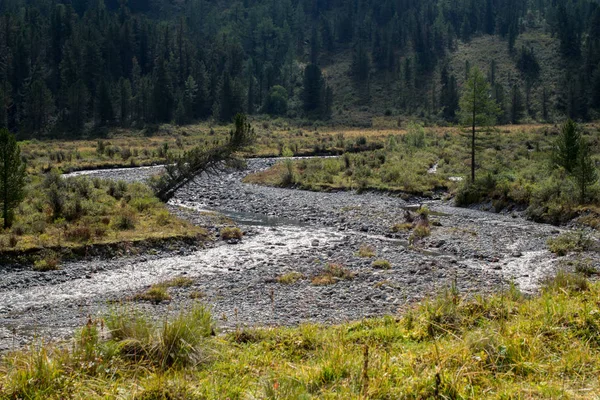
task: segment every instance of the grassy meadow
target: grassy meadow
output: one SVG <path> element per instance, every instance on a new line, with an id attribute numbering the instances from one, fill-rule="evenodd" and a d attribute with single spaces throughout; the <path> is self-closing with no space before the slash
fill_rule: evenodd
<path id="1" fill-rule="evenodd" d="M 33 345 L 28 349 L 5 355 L 0 365 L 0 398 L 11 399 L 271 399 L 518 399 L 590 399 L 600 395 L 600 309 L 600 284 L 589 282 L 580 274 L 560 273 L 555 279 L 548 281 L 539 297 L 527 298 L 513 288 L 489 297 L 465 298 L 452 287 L 435 297 L 404 309 L 402 315 L 329 326 L 307 324 L 292 328 L 240 329 L 213 337 L 216 327 L 209 309 L 200 304 L 158 322 L 126 308 L 118 307 L 103 318 L 89 321 L 69 344 L 46 346 Z"/>
<path id="2" fill-rule="evenodd" d="M 598 183 L 592 187 L 586 200 L 581 204 L 576 183 L 562 171 L 552 167 L 552 149 L 559 132 L 559 126 L 539 125 L 502 126 L 478 136 L 476 162 L 478 170 L 476 183 L 467 189 L 465 184 L 470 174 L 470 150 L 468 137 L 456 128 L 424 128 L 418 125 L 410 125 L 407 131 L 402 131 L 386 136 L 383 149 L 352 154 L 347 153 L 341 158 L 289 161 L 283 161 L 271 169 L 247 177 L 246 182 L 286 187 L 297 187 L 310 190 L 372 190 L 404 193 L 421 196 L 431 196 L 438 192 L 446 192 L 457 196 L 457 202 L 463 205 L 490 201 L 497 212 L 508 206 L 517 205 L 528 207 L 529 216 L 534 219 L 556 223 L 565 222 L 582 213 L 589 212 L 597 215 L 599 200 Z M 585 140 L 589 143 L 596 163 L 600 162 L 600 127 L 591 124 L 583 127 Z M 587 223 L 596 226 L 598 222 L 593 218 L 587 218 Z"/>
<path id="3" fill-rule="evenodd" d="M 23 253 L 40 250 L 48 250 L 36 263 L 34 267 L 40 270 L 56 269 L 60 260 L 56 251 L 77 249 L 93 244 L 108 244 L 124 242 L 134 242 L 150 239 L 187 238 L 206 235 L 204 230 L 177 218 L 168 211 L 165 205 L 157 200 L 148 186 L 140 183 L 129 184 L 85 177 L 78 177 L 63 179 L 57 172 L 51 172 L 43 176 L 29 174 L 25 200 L 16 208 L 13 225 L 9 230 L 0 231 L 0 253 L 17 255 Z"/>

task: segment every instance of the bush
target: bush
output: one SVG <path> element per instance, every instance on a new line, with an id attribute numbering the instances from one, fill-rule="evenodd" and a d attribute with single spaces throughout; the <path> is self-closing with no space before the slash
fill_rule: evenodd
<path id="1" fill-rule="evenodd" d="M 373 258 L 376 256 L 376 252 L 374 247 L 370 246 L 361 246 L 358 252 L 358 256 L 362 258 Z"/>
<path id="2" fill-rule="evenodd" d="M 304 277 L 301 273 L 297 272 L 290 272 L 283 275 L 277 277 L 276 280 L 278 283 L 287 285 L 295 283 L 300 280 L 304 278 Z"/>
<path id="3" fill-rule="evenodd" d="M 113 227 L 118 230 L 131 230 L 135 228 L 136 219 L 136 215 L 133 211 L 128 209 L 120 210 L 120 213 L 113 218 L 112 223 Z"/>
<path id="4" fill-rule="evenodd" d="M 93 236 L 91 227 L 86 225 L 78 225 L 68 229 L 65 233 L 65 238 L 70 241 L 77 242 L 89 242 Z"/>
<path id="5" fill-rule="evenodd" d="M 121 356 L 137 360 L 144 359 L 149 361 L 156 366 L 165 369 L 176 366 L 181 367 L 199 364 L 207 358 L 203 351 L 204 339 L 214 334 L 214 323 L 210 310 L 200 304 L 194 304 L 190 310 L 182 311 L 171 321 L 166 321 L 160 326 L 154 325 L 150 320 L 138 313 L 124 309 L 114 311 L 104 319 L 112 335 L 113 340 L 117 342 Z"/>
<path id="6" fill-rule="evenodd" d="M 544 291 L 558 292 L 562 291 L 573 292 L 581 292 L 589 290 L 589 282 L 582 274 L 572 273 L 560 270 L 555 277 L 547 279 L 544 283 L 543 287 Z"/>
<path id="7" fill-rule="evenodd" d="M 156 215 L 156 220 L 157 224 L 161 226 L 165 226 L 169 224 L 171 218 L 171 214 L 166 210 L 160 210 Z"/>
<path id="8" fill-rule="evenodd" d="M 345 280 L 351 280 L 355 278 L 355 274 L 350 271 L 339 264 L 328 264 L 321 273 L 315 276 L 311 279 L 311 283 L 316 286 L 322 286 L 334 284 L 340 281 Z"/>
<path id="9" fill-rule="evenodd" d="M 157 304 L 163 301 L 171 300 L 171 296 L 168 293 L 166 287 L 159 285 L 154 285 L 144 292 L 140 293 L 133 296 L 133 300 L 140 301 L 147 301 L 152 303 Z"/>
<path id="10" fill-rule="evenodd" d="M 570 232 L 564 233 L 555 238 L 549 239 L 547 243 L 550 251 L 559 256 L 564 256 L 571 252 L 579 252 L 588 250 L 591 246 L 591 239 L 582 230 L 577 232 Z"/>
<path id="11" fill-rule="evenodd" d="M 385 260 L 377 260 L 372 263 L 372 267 L 376 269 L 382 269 L 387 270 L 391 269 L 391 265 L 389 261 Z"/>
<path id="12" fill-rule="evenodd" d="M 488 174 L 485 178 L 477 180 L 473 183 L 468 182 L 464 185 L 459 190 L 455 198 L 455 204 L 460 207 L 464 207 L 472 204 L 476 204 L 480 202 L 494 190 L 496 186 L 496 181 L 492 174 Z"/>
<path id="13" fill-rule="evenodd" d="M 40 272 L 45 272 L 57 270 L 59 269 L 60 257 L 56 253 L 52 252 L 48 252 L 40 258 L 34 262 L 33 270 Z"/>
<path id="14" fill-rule="evenodd" d="M 159 203 L 158 199 L 157 199 L 153 197 L 142 197 L 138 198 L 133 198 L 129 204 L 135 209 L 140 212 L 144 212 L 157 206 Z"/>
<path id="15" fill-rule="evenodd" d="M 239 228 L 235 227 L 225 227 L 220 230 L 220 235 L 222 240 L 227 240 L 236 239 L 241 240 L 243 237 L 243 233 Z"/>
<path id="16" fill-rule="evenodd" d="M 124 197 L 127 191 L 127 183 L 123 181 L 113 182 L 115 181 L 110 181 L 107 193 L 111 196 L 118 200 L 119 200 Z"/>

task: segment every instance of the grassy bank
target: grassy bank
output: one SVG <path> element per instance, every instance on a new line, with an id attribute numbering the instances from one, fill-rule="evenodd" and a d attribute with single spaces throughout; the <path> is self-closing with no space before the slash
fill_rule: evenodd
<path id="1" fill-rule="evenodd" d="M 588 222 L 595 224 L 598 199 L 598 184 L 591 188 L 586 204 L 578 204 L 578 190 L 575 182 L 559 170 L 552 168 L 552 148 L 560 129 L 556 126 L 516 126 L 509 129 L 501 127 L 492 132 L 479 134 L 477 155 L 478 179 L 468 192 L 460 191 L 465 183 L 457 182 L 457 178 L 465 180 L 469 176 L 470 158 L 468 139 L 454 129 L 434 128 L 421 128 L 413 126 L 408 132 L 387 137 L 384 149 L 356 154 L 347 154 L 338 159 L 289 161 L 281 163 L 271 169 L 248 177 L 246 182 L 278 186 L 290 186 L 313 190 L 378 190 L 407 193 L 428 196 L 439 190 L 459 195 L 458 199 L 461 204 L 490 202 L 497 211 L 516 204 L 529 208 L 530 216 L 535 219 L 557 223 L 563 222 L 579 214 L 593 214 Z M 596 163 L 600 161 L 600 128 L 595 125 L 586 125 L 583 138 L 591 145 Z"/>
<path id="2" fill-rule="evenodd" d="M 64 179 L 55 172 L 44 175 L 29 175 L 25 200 L 16 208 L 14 224 L 9 230 L 0 231 L 0 254 L 14 257 L 20 254 L 41 253 L 35 267 L 41 270 L 56 268 L 60 260 L 57 253 L 66 250 L 76 251 L 85 247 L 119 243 L 178 238 L 182 239 L 205 235 L 205 231 L 170 214 L 166 207 L 155 198 L 148 186 L 140 183 L 131 184 L 84 177 Z"/>
<path id="3" fill-rule="evenodd" d="M 206 123 L 182 127 L 163 125 L 153 130 L 115 129 L 108 132 L 105 137 L 96 139 L 28 141 L 21 142 L 22 153 L 28 164 L 29 172 L 44 172 L 55 169 L 65 172 L 90 169 L 144 166 L 164 163 L 168 155 L 177 155 L 196 146 L 212 146 L 218 143 L 223 143 L 228 137 L 231 126 L 213 126 Z M 300 126 L 292 125 L 283 119 L 272 121 L 254 121 L 253 126 L 257 134 L 257 139 L 254 145 L 245 152 L 244 157 L 263 157 L 280 156 L 286 148 L 293 151 L 295 155 L 339 154 L 345 151 L 364 151 L 382 146 L 387 136 L 394 131 L 388 129 L 356 130 L 336 130 L 315 126 Z"/>
<path id="4" fill-rule="evenodd" d="M 215 126 L 204 123 L 182 127 L 164 125 L 150 129 L 139 130 L 133 129 L 115 129 L 108 131 L 104 137 L 100 138 L 72 140 L 32 140 L 21 142 L 22 153 L 27 161 L 30 172 L 44 172 L 54 169 L 64 172 L 90 169 L 141 166 L 165 163 L 167 155 L 177 155 L 198 145 L 212 146 L 216 143 L 225 141 L 229 134 L 230 126 Z M 338 154 L 345 152 L 352 153 L 376 149 L 384 145 L 390 135 L 402 135 L 406 132 L 407 120 L 400 123 L 395 117 L 381 117 L 381 121 L 369 129 L 364 129 L 320 126 L 316 124 L 297 124 L 282 119 L 253 121 L 253 126 L 257 134 L 257 139 L 254 145 L 246 150 L 244 157 L 264 157 L 279 156 L 290 150 L 295 156 Z M 528 130 L 551 126 L 548 125 L 501 126 L 502 131 Z M 456 128 L 430 128 L 437 132 L 457 134 L 461 131 Z"/>
<path id="5" fill-rule="evenodd" d="M 5 398 L 49 399 L 78 398 L 194 399 L 239 399 L 256 398 L 279 399 L 341 398 L 345 399 L 448 398 L 549 398 L 589 399 L 600 394 L 600 339 L 599 283 L 591 284 L 581 275 L 559 273 L 536 298 L 526 298 L 513 288 L 494 296 L 466 299 L 451 288 L 439 296 L 403 310 L 402 316 L 367 320 L 335 326 L 308 325 L 292 328 L 241 329 L 223 336 L 213 336 L 214 323 L 207 309 L 200 305 L 161 322 L 154 321 L 129 309 L 117 309 L 102 319 L 89 321 L 69 346 L 33 346 L 27 350 L 5 355 L 0 365 L 0 397 Z"/>

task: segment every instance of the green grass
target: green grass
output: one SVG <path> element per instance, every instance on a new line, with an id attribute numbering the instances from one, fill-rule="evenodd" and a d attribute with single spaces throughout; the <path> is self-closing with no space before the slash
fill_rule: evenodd
<path id="1" fill-rule="evenodd" d="M 353 280 L 356 274 L 347 269 L 343 265 L 337 264 L 327 264 L 323 270 L 319 273 L 311 278 L 311 284 L 315 286 L 326 286 L 335 284 L 341 281 Z"/>
<path id="2" fill-rule="evenodd" d="M 389 261 L 381 259 L 380 260 L 376 260 L 372 263 L 372 267 L 376 269 L 380 269 L 387 270 L 391 269 L 392 267 Z"/>
<path id="3" fill-rule="evenodd" d="M 526 207 L 528 216 L 537 221 L 559 224 L 580 216 L 581 223 L 593 227 L 599 226 L 600 183 L 596 183 L 589 190 L 590 196 L 586 204 L 579 204 L 578 191 L 575 181 L 559 169 L 552 168 L 552 149 L 559 131 L 559 127 L 545 126 L 502 126 L 489 133 L 478 133 L 479 149 L 477 153 L 477 178 L 473 184 L 466 184 L 470 171 L 470 155 L 468 141 L 457 128 L 426 128 L 424 146 L 418 147 L 411 145 L 404 134 L 389 136 L 384 149 L 356 154 L 347 153 L 339 158 L 303 160 L 296 161 L 293 166 L 294 186 L 302 189 L 318 191 L 353 190 L 360 192 L 367 190 L 416 195 L 427 197 L 443 193 L 455 194 L 457 205 L 464 205 L 483 202 L 490 202 L 492 210 L 499 211 L 516 205 Z M 245 182 L 275 186 L 287 186 L 285 177 L 289 175 L 288 166 L 278 164 L 270 169 L 248 176 Z M 583 125 L 584 138 L 593 148 L 594 160 L 600 163 L 600 130 L 596 124 Z M 430 167 L 437 163 L 436 173 L 430 173 Z M 462 178 L 462 183 L 454 178 Z"/>
<path id="4" fill-rule="evenodd" d="M 304 275 L 298 272 L 292 271 L 294 272 L 289 272 L 285 274 L 281 275 L 276 278 L 276 281 L 281 284 L 288 285 L 294 284 L 295 283 L 302 279 L 304 279 Z"/>
<path id="5" fill-rule="evenodd" d="M 190 278 L 180 276 L 169 280 L 152 285 L 146 290 L 137 294 L 132 297 L 132 300 L 137 301 L 148 301 L 157 304 L 163 301 L 168 301 L 172 299 L 169 293 L 169 288 L 186 288 L 192 286 L 194 281 Z"/>
<path id="6" fill-rule="evenodd" d="M 362 258 L 374 258 L 376 255 L 376 249 L 372 246 L 364 245 L 360 247 L 358 252 L 357 255 Z"/>
<path id="7" fill-rule="evenodd" d="M 153 285 L 146 290 L 133 296 L 131 300 L 138 301 L 145 301 L 157 304 L 162 302 L 171 300 L 171 296 L 168 292 L 168 288 L 159 284 L 157 285 Z"/>
<path id="8" fill-rule="evenodd" d="M 234 227 L 225 227 L 220 230 L 220 236 L 222 240 L 226 240 L 235 239 L 241 240 L 243 237 L 243 233 L 240 228 Z"/>
<path id="9" fill-rule="evenodd" d="M 158 323 L 132 310 L 116 310 L 102 320 L 91 321 L 78 333 L 71 346 L 33 345 L 28 349 L 4 355 L 0 367 L 0 398 L 55 399 L 69 398 L 84 399 L 118 398 L 225 399 L 259 398 L 264 399 L 366 399 L 430 398 L 501 399 L 514 398 L 537 399 L 590 399 L 600 395 L 600 335 L 599 285 L 565 273 L 548 282 L 538 297 L 525 297 L 514 288 L 491 296 L 464 297 L 454 289 L 404 309 L 401 315 L 365 320 L 332 326 L 306 324 L 291 328 L 264 328 L 240 330 L 224 336 L 211 337 L 215 323 L 202 305 Z"/>
<path id="10" fill-rule="evenodd" d="M 564 256 L 571 252 L 582 252 L 590 249 L 592 245 L 592 239 L 587 234 L 582 231 L 576 232 L 568 232 L 561 234 L 555 238 L 548 239 L 547 243 L 550 251 L 559 256 Z"/>
<path id="11" fill-rule="evenodd" d="M 88 246 L 140 241 L 151 239 L 188 238 L 206 236 L 206 231 L 176 217 L 168 212 L 166 206 L 157 200 L 147 185 L 139 183 L 114 182 L 95 178 L 81 177 L 64 179 L 53 173 L 43 175 L 28 175 L 25 200 L 16 208 L 13 226 L 7 230 L 0 230 L 0 253 L 16 254 L 34 250 L 52 249 L 58 252 L 62 249 L 71 250 L 84 248 Z M 54 264 L 44 253 L 36 263 L 36 268 L 42 270 Z"/>

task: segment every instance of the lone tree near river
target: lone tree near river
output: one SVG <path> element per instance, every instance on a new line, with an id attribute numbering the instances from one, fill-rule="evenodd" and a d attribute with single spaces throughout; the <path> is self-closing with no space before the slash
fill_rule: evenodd
<path id="1" fill-rule="evenodd" d="M 201 173 L 215 173 L 233 167 L 239 168 L 242 164 L 242 160 L 235 154 L 255 142 L 254 130 L 244 114 L 237 114 L 235 118 L 235 129 L 230 132 L 230 137 L 224 145 L 218 146 L 212 148 L 196 147 L 175 158 L 170 159 L 165 167 L 165 172 L 152 180 L 150 184 L 155 194 L 161 201 L 166 202 L 172 198 L 177 190 L 192 180 Z"/>
<path id="2" fill-rule="evenodd" d="M 2 206 L 2 211 L 3 225 L 4 229 L 11 228 L 13 220 L 13 210 L 23 199 L 24 195 L 25 173 L 25 165 L 21 159 L 20 150 L 15 138 L 7 129 L 0 129 L 0 203 Z"/>
<path id="3" fill-rule="evenodd" d="M 474 68 L 471 72 L 465 86 L 460 102 L 460 111 L 461 123 L 471 129 L 471 183 L 475 182 L 475 176 L 476 164 L 475 160 L 476 146 L 476 135 L 478 127 L 486 127 L 495 124 L 500 110 L 498 105 L 491 95 L 490 86 L 484 75 L 478 68 Z"/>

